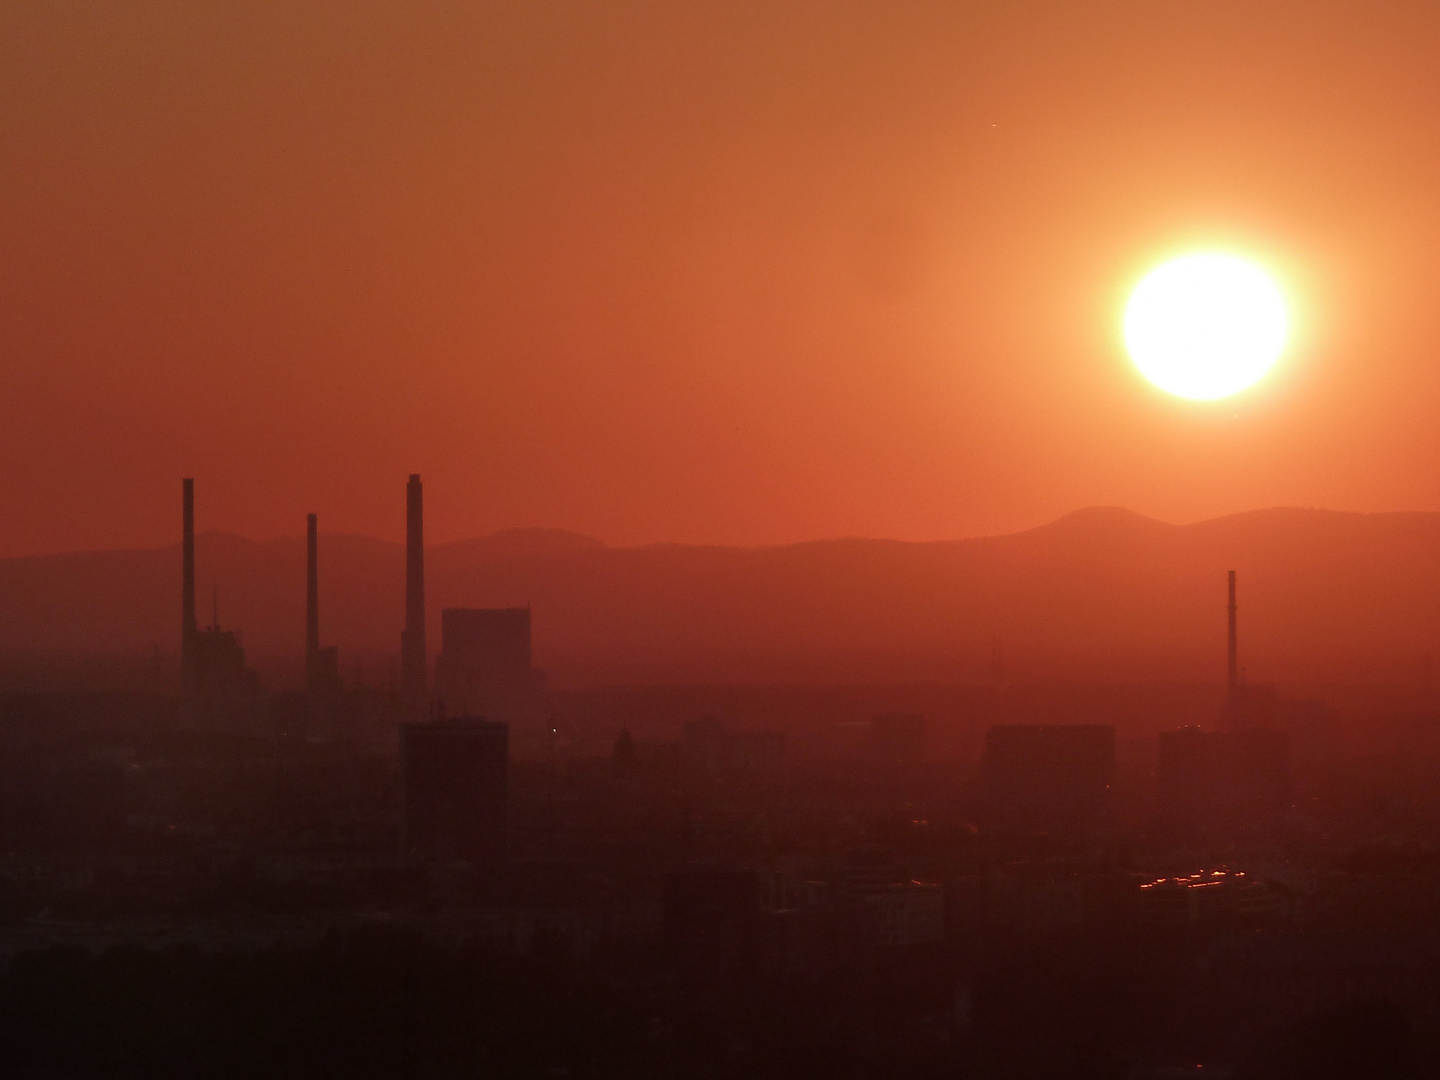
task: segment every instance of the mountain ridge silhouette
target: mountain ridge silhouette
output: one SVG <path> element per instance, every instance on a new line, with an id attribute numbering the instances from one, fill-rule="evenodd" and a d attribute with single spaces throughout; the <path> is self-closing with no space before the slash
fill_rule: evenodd
<path id="1" fill-rule="evenodd" d="M 1239 572 L 1242 654 L 1253 678 L 1292 679 L 1314 672 L 1369 678 L 1409 677 L 1440 638 L 1440 513 L 1364 513 L 1278 506 L 1175 526 L 1116 507 L 1089 507 L 1023 532 L 938 541 L 907 541 L 853 537 L 754 547 L 684 544 L 612 547 L 584 534 L 552 529 L 519 529 L 427 547 L 428 614 L 438 650 L 440 609 L 449 606 L 533 606 L 537 663 L 592 678 L 723 679 L 772 678 L 985 678 L 998 641 L 1014 672 L 1088 678 L 1219 677 L 1226 570 Z M 67 553 L 0 560 L 0 654 L 175 653 L 178 647 L 179 543 L 155 549 Z M 239 630 L 260 665 L 297 656 L 303 639 L 304 541 L 300 536 L 257 541 L 211 530 L 196 537 L 201 622 L 209 622 L 211 586 L 218 586 L 220 623 Z M 321 636 L 346 652 L 395 652 L 403 613 L 403 545 L 366 536 L 321 533 Z"/>

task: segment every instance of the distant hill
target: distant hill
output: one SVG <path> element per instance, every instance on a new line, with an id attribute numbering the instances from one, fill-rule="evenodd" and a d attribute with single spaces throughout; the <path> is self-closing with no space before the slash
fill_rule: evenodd
<path id="1" fill-rule="evenodd" d="M 1253 679 L 1420 679 L 1426 652 L 1440 646 L 1440 513 L 1361 514 L 1276 508 L 1175 527 L 1116 508 L 1092 508 L 1028 532 L 931 544 L 848 538 L 759 548 L 681 545 L 611 548 L 587 536 L 548 530 L 515 530 L 427 549 L 427 575 L 432 647 L 439 648 L 439 611 L 446 606 L 533 605 L 538 662 L 563 680 L 915 680 L 990 678 L 997 660 L 1010 677 L 1218 679 L 1223 669 L 1225 570 L 1239 571 L 1243 660 Z M 0 653 L 56 654 L 177 653 L 180 549 L 71 553 L 0 561 Z M 221 625 L 240 629 L 251 655 L 263 663 L 297 657 L 303 634 L 304 540 L 256 542 L 212 531 L 196 539 L 201 622 L 209 622 L 212 585 L 217 585 Z M 326 534 L 321 537 L 322 637 L 347 652 L 394 653 L 403 616 L 402 545 L 357 536 Z"/>

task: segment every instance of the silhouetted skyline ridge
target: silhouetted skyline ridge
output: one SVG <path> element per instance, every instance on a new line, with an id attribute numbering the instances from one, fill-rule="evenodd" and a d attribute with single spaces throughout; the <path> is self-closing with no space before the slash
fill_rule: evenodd
<path id="1" fill-rule="evenodd" d="M 1252 680 L 1306 678 L 1317 674 L 1415 678 L 1440 635 L 1440 513 L 1358 513 L 1297 508 L 1252 511 L 1185 525 L 1169 525 L 1120 508 L 1095 506 L 1021 533 L 931 542 L 846 538 L 762 547 L 674 544 L 621 548 L 565 530 L 519 529 L 426 547 L 431 623 L 446 606 L 534 606 L 537 662 L 558 672 L 611 670 L 616 678 L 811 678 L 835 669 L 882 678 L 985 678 L 997 639 L 1015 676 L 1223 678 L 1225 571 L 1238 569 L 1246 645 L 1242 662 Z M 178 546 L 0 560 L 0 652 L 173 652 L 179 555 Z M 218 587 L 221 619 L 243 633 L 248 652 L 260 663 L 300 653 L 304 635 L 305 537 L 256 541 L 210 530 L 197 535 L 200 595 Z M 345 656 L 394 652 L 394 628 L 403 611 L 403 544 L 368 537 L 324 532 L 326 633 Z"/>

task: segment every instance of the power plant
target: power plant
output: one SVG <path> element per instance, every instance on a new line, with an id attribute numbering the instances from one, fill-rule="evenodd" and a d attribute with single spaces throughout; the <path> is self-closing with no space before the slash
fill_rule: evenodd
<path id="1" fill-rule="evenodd" d="M 203 726 L 221 727 L 242 726 L 254 719 L 260 691 L 257 673 L 246 666 L 245 653 L 235 632 L 221 630 L 218 619 L 218 586 L 210 625 L 202 629 L 197 626 L 194 518 L 194 478 L 184 478 L 182 493 L 182 709 L 189 722 Z"/>
<path id="2" fill-rule="evenodd" d="M 427 687 L 422 483 L 417 473 L 409 477 L 406 490 L 405 626 L 401 638 L 400 716 L 408 720 L 399 727 L 402 845 L 404 851 L 448 858 L 492 861 L 504 852 L 510 723 L 537 715 L 544 676 L 531 668 L 530 609 L 446 609 L 440 683 L 451 691 L 463 714 L 450 719 L 435 715 Z M 198 628 L 195 609 L 194 481 L 187 477 L 183 484 L 182 591 L 182 659 L 185 715 L 194 725 L 234 729 L 255 721 L 260 687 L 234 632 L 220 630 L 217 613 L 205 630 Z M 341 685 L 337 648 L 320 645 L 318 514 L 309 513 L 306 521 L 305 694 L 309 702 L 294 714 L 309 731 L 332 722 Z M 471 714 L 471 706 L 492 715 Z"/>
<path id="3" fill-rule="evenodd" d="M 461 715 L 446 719 L 441 701 L 430 697 L 427 684 L 422 483 L 419 474 L 412 474 L 407 484 L 406 575 L 406 618 L 401 640 L 401 707 L 412 720 L 400 726 L 400 746 L 402 851 L 482 862 L 492 860 L 504 852 L 511 721 L 536 712 L 538 681 L 530 666 L 530 613 L 528 609 L 475 610 L 447 608 L 443 614 L 443 652 L 437 667 L 437 691 L 451 691 Z"/>
<path id="4" fill-rule="evenodd" d="M 1377 773 L 1373 741 L 1352 751 L 1328 740 L 1324 709 L 1247 680 L 1238 650 L 1238 572 L 1211 561 L 1188 603 L 1207 678 L 1181 687 L 1039 686 L 1025 679 L 936 687 L 544 686 L 527 597 L 583 588 L 599 557 L 546 562 L 511 535 L 437 549 L 431 562 L 435 636 L 426 623 L 423 487 L 417 474 L 405 482 L 406 546 L 319 533 L 318 513 L 305 514 L 303 586 L 299 537 L 263 543 L 196 533 L 196 483 L 184 479 L 182 511 L 182 702 L 156 676 L 152 693 L 39 697 L 0 731 L 0 849 L 6 856 L 7 943 L 93 942 L 106 988 L 129 961 L 104 952 L 139 936 L 172 954 L 185 942 L 176 997 L 194 992 L 187 973 L 214 956 L 242 956 L 274 985 L 249 980 L 244 1009 L 264 990 L 284 1016 L 314 997 L 403 985 L 380 1004 L 401 1016 L 451 1015 L 444 1001 L 468 990 L 449 974 L 472 962 L 479 992 L 465 1000 L 462 1073 L 510 1018 L 476 1030 L 474 1016 L 499 1007 L 496 971 L 559 981 L 533 1005 L 545 1011 L 596 975 L 594 1015 L 630 994 L 636 1033 L 668 1002 L 696 1016 L 684 993 L 713 979 L 750 996 L 776 989 L 773 1008 L 835 982 L 841 1004 L 867 979 L 898 1042 L 888 1061 L 931 1067 L 952 1036 L 966 1051 L 944 1070 L 958 1076 L 992 1047 L 950 1020 L 1013 1006 L 1017 1024 L 1043 1026 L 1019 992 L 1042 1002 L 1093 967 L 1107 988 L 1119 962 L 1134 964 L 1134 986 L 1171 1004 L 1177 1029 L 1202 1005 L 1227 1032 L 1237 1000 L 1250 1009 L 1311 997 L 1324 977 L 1344 996 L 1411 972 L 1424 1008 L 1434 1000 L 1430 968 L 1380 954 L 1367 975 L 1369 946 L 1331 977 L 1335 944 L 1372 924 L 1385 942 L 1400 924 L 1428 934 L 1433 874 L 1423 847 L 1396 855 L 1385 838 L 1420 817 L 1384 789 L 1409 783 L 1401 765 Z M 275 657 L 290 685 L 263 694 L 235 631 L 197 620 L 197 601 L 217 577 L 260 652 L 259 618 L 278 609 Z M 1251 674 L 1273 670 L 1263 653 L 1278 590 L 1268 575 L 1252 601 Z M 1087 1072 L 1152 1080 L 1195 1071 L 1122 1060 L 1120 1043 Z M 378 637 L 384 658 L 342 685 L 335 641 L 360 643 Z M 1031 982 L 986 982 L 973 958 L 994 956 Z M 232 1032 L 236 996 L 209 991 L 223 1032 Z M 913 1059 L 906 1047 L 942 1020 L 950 1032 Z M 369 1007 L 334 1037 L 346 1045 L 381 1013 Z M 1070 1049 L 1022 1075 L 1069 1075 Z M 1410 729 L 1440 745 L 1440 715 L 1425 714 Z M 398 532 L 401 472 L 389 487 L 391 533 Z M 174 548 L 151 556 L 173 588 Z M 340 597 L 384 601 L 378 621 Z M 341 964 L 325 984 L 309 977 L 317 959 Z M 1084 993 L 1064 1005 L 1091 1025 Z M 405 576 L 401 654 L 393 637 Z M 693 578 L 674 576 L 657 585 L 680 593 Z M 169 590 L 158 624 L 174 633 Z M 322 547 L 329 586 L 321 625 Z M 896 1000 L 915 1011 L 895 1028 Z M 213 986 L 234 984 L 230 959 Z M 1258 967 L 1267 982 L 1241 994 Z"/>
<path id="5" fill-rule="evenodd" d="M 1227 573 L 1227 684 L 1219 731 L 1206 731 L 1194 725 L 1158 734 L 1158 814 L 1165 827 L 1190 836 L 1217 829 L 1232 832 L 1269 828 L 1284 815 L 1289 795 L 1289 735 L 1277 726 L 1284 713 L 1275 687 L 1242 684 L 1238 659 L 1237 574 L 1233 569 Z"/>
<path id="6" fill-rule="evenodd" d="M 543 712 L 544 674 L 532 666 L 530 607 L 444 609 L 432 690 L 427 647 L 423 487 L 418 473 L 406 483 L 405 608 L 398 687 L 386 710 L 398 738 L 402 850 L 414 854 L 490 863 L 506 850 L 506 807 L 510 753 L 516 737 L 533 739 Z M 1226 686 L 1218 730 L 1185 727 L 1159 734 L 1159 821 L 1184 836 L 1268 828 L 1283 814 L 1288 792 L 1286 735 L 1275 724 L 1278 697 L 1272 687 L 1245 685 L 1239 664 L 1237 572 L 1226 574 Z M 1114 727 L 1103 724 L 999 725 L 987 734 L 981 774 L 985 811 L 991 820 L 1010 827 L 1092 827 L 1109 813 L 1116 752 Z M 182 645 L 185 712 L 201 725 L 234 726 L 253 716 L 259 688 L 235 633 L 220 629 L 218 615 L 203 629 L 196 618 L 195 490 L 192 478 L 183 484 Z M 318 514 L 309 513 L 306 523 L 304 706 L 298 713 L 310 733 L 326 730 L 343 712 L 337 648 L 321 646 Z"/>

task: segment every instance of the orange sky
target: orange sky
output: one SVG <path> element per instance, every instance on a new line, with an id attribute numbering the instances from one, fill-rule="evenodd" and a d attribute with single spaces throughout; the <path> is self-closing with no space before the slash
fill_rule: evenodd
<path id="1" fill-rule="evenodd" d="M 443 540 L 520 524 L 572 527 L 617 544 L 667 540 L 760 543 L 849 534 L 925 539 L 1025 528 L 1086 504 L 1118 504 L 1174 522 L 1280 503 L 1355 509 L 1440 509 L 1440 63 L 1440 7 L 1418 4 L 814 2 L 310 3 L 196 2 L 0 5 L 0 554 L 172 542 L 178 529 L 179 477 L 199 478 L 199 524 L 259 536 L 299 533 L 310 509 L 328 530 L 401 537 L 405 474 L 424 473 L 431 538 Z M 1198 245 L 1225 245 L 1269 263 L 1296 299 L 1301 338 L 1281 369 L 1242 397 L 1211 405 L 1174 401 L 1143 384 L 1120 353 L 1116 326 L 1125 288 L 1160 256 Z"/>

